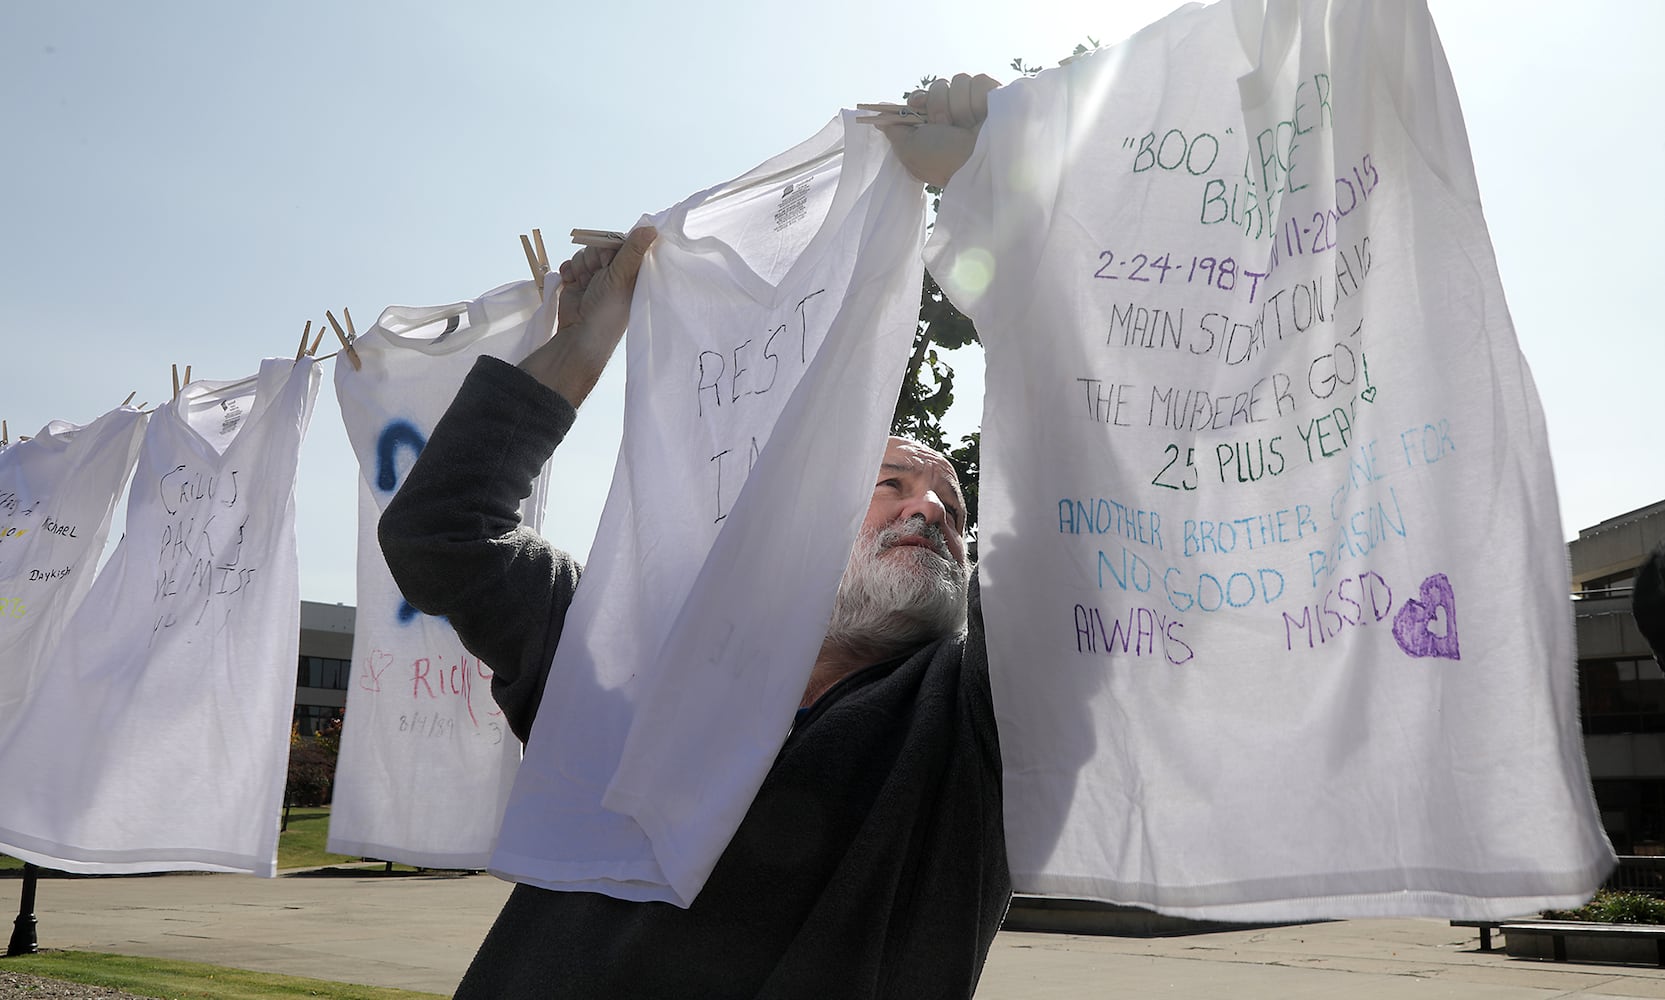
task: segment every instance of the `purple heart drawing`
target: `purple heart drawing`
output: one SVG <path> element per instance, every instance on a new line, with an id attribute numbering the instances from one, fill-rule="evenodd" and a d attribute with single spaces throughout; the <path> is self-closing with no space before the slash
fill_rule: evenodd
<path id="1" fill-rule="evenodd" d="M 1432 656 L 1460 660 L 1459 641 L 1453 588 L 1445 574 L 1437 573 L 1422 581 L 1418 599 L 1408 599 L 1396 615 L 1393 624 L 1393 635 L 1403 651 L 1414 657 Z"/>

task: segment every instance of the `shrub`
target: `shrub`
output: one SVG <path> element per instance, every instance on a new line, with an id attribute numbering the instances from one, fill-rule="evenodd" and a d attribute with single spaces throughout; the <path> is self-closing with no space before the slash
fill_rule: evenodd
<path id="1" fill-rule="evenodd" d="M 284 804 L 296 806 L 321 806 L 329 804 L 332 793 L 334 775 L 339 748 L 341 722 L 337 719 L 327 724 L 312 736 L 301 736 L 298 725 L 292 726 Z"/>
<path id="2" fill-rule="evenodd" d="M 1640 893 L 1600 890 L 1590 902 L 1574 910 L 1547 910 L 1542 914 L 1547 919 L 1554 919 L 1626 924 L 1665 924 L 1665 900 Z"/>

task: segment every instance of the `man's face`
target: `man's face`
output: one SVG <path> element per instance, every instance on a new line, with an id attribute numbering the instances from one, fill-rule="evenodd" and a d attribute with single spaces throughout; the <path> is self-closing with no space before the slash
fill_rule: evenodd
<path id="1" fill-rule="evenodd" d="M 965 627 L 969 573 L 963 539 L 964 511 L 962 498 L 951 466 L 941 456 L 913 442 L 891 438 L 877 476 L 870 505 L 840 585 L 826 638 L 836 645 L 878 657 L 899 654 Z"/>
<path id="2" fill-rule="evenodd" d="M 940 537 L 940 547 L 946 549 L 946 556 L 959 567 L 967 564 L 964 542 L 964 503 L 954 470 L 944 458 L 922 445 L 893 436 L 888 443 L 861 532 L 863 538 L 882 534 L 880 557 L 894 560 L 929 558 L 928 553 L 942 554 L 934 536 Z M 923 518 L 924 534 L 908 527 L 910 520 Z M 908 550 L 923 547 L 926 552 Z"/>

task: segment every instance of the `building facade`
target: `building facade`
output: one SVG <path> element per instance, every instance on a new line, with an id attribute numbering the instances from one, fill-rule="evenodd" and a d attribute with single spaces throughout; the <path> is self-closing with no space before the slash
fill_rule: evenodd
<path id="1" fill-rule="evenodd" d="M 1665 501 L 1584 528 L 1569 545 L 1576 627 L 1581 720 L 1594 791 L 1608 835 L 1619 854 L 1665 855 L 1665 671 L 1654 660 L 1631 615 L 1631 590 L 1635 573 L 1650 551 L 1665 538 L 1665 505 Z"/>
<path id="2" fill-rule="evenodd" d="M 302 735 L 310 735 L 331 720 L 339 720 L 343 715 L 350 678 L 355 611 L 353 606 L 302 601 L 298 667 L 294 717 L 295 724 Z"/>

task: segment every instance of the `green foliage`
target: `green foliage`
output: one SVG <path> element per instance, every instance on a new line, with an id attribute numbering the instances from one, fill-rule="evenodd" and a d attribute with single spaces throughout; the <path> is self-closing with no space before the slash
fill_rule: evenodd
<path id="1" fill-rule="evenodd" d="M 892 433 L 917 440 L 945 454 L 954 466 L 965 494 L 967 530 L 975 529 L 977 513 L 977 486 L 980 433 L 964 435 L 957 444 L 950 444 L 940 423 L 954 400 L 954 369 L 936 348 L 957 349 L 980 341 L 973 323 L 955 308 L 928 273 L 924 280 L 913 355 L 906 370 L 892 422 Z"/>
<path id="2" fill-rule="evenodd" d="M 77 951 L 46 951 L 36 954 L 6 958 L 1 966 L 5 971 L 115 989 L 142 996 L 180 1000 L 275 1000 L 303 997 L 343 1000 L 415 1000 L 439 995 L 389 988 L 340 983 L 189 962 Z"/>
<path id="3" fill-rule="evenodd" d="M 1665 900 L 1641 893 L 1600 890 L 1588 904 L 1572 910 L 1551 910 L 1542 912 L 1545 919 L 1571 920 L 1623 924 L 1665 924 Z"/>
<path id="4" fill-rule="evenodd" d="M 323 806 L 330 802 L 340 741 L 341 721 L 337 719 L 329 722 L 312 736 L 301 736 L 298 725 L 292 726 L 285 796 L 285 804 L 304 806 Z"/>

